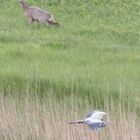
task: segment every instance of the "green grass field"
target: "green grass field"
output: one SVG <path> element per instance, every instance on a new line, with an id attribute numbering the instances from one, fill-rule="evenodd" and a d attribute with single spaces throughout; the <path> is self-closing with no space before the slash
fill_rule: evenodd
<path id="1" fill-rule="evenodd" d="M 60 23 L 60 27 L 53 27 L 49 28 L 41 24 L 34 23 L 31 29 L 17 0 L 0 0 L 0 93 L 5 96 L 10 96 L 11 100 L 16 99 L 19 103 L 23 97 L 27 95 L 37 95 L 43 102 L 47 102 L 47 98 L 53 95 L 52 102 L 56 102 L 58 106 L 65 104 L 65 109 L 71 108 L 75 101 L 77 106 L 82 113 L 81 107 L 86 109 L 93 107 L 106 110 L 107 108 L 117 110 L 121 106 L 129 112 L 130 110 L 139 116 L 140 114 L 140 85 L 140 34 L 140 4 L 139 0 L 91 0 L 87 1 L 81 0 L 28 0 L 28 4 L 38 6 L 48 10 L 54 15 L 55 20 Z M 74 136 L 73 139 L 77 139 Z"/>
<path id="2" fill-rule="evenodd" d="M 28 1 L 29 4 L 33 4 L 49 10 L 60 24 L 59 28 L 52 27 L 48 28 L 43 25 L 39 25 L 35 23 L 31 29 L 28 24 L 27 18 L 23 14 L 23 12 L 16 0 L 8 1 L 1 1 L 0 8 L 0 17 L 1 21 L 0 34 L 0 81 L 1 91 L 9 92 L 10 88 L 14 92 L 20 92 L 27 89 L 27 84 L 31 90 L 35 90 L 36 85 L 41 88 L 39 92 L 43 92 L 52 87 L 58 96 L 68 95 L 73 92 L 83 98 L 90 95 L 94 97 L 108 95 L 117 98 L 122 94 L 126 100 L 132 100 L 136 103 L 139 103 L 139 99 L 138 95 L 140 90 L 139 86 L 140 82 L 139 77 L 140 67 L 139 69 L 140 53 L 139 54 L 140 46 L 140 23 L 140 4 L 136 1 L 123 1 L 125 2 L 117 1 L 91 1 L 85 2 L 80 0 L 74 1 L 40 1 Z"/>

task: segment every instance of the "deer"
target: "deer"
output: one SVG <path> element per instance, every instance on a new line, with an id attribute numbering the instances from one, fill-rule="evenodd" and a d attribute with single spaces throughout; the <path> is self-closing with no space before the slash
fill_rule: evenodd
<path id="1" fill-rule="evenodd" d="M 50 26 L 51 25 L 58 25 L 59 27 L 59 23 L 55 22 L 54 19 L 53 15 L 51 14 L 47 11 L 38 7 L 30 6 L 27 4 L 26 0 L 19 0 L 19 4 L 20 3 L 22 8 L 24 12 L 24 15 L 27 16 L 30 26 L 32 26 L 32 23 L 35 21 L 39 22 L 37 23 L 42 23 L 48 26 L 49 28 Z"/>

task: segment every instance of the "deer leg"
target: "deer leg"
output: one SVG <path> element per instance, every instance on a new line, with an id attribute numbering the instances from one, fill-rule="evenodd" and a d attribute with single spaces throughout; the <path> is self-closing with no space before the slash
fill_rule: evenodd
<path id="1" fill-rule="evenodd" d="M 30 16 L 28 19 L 30 26 L 31 28 L 32 26 L 33 20 Z"/>
<path id="2" fill-rule="evenodd" d="M 47 22 L 45 22 L 45 26 L 46 24 L 49 28 L 50 26 L 51 25 Z"/>
<path id="3" fill-rule="evenodd" d="M 39 20 L 37 20 L 38 25 L 39 24 Z"/>

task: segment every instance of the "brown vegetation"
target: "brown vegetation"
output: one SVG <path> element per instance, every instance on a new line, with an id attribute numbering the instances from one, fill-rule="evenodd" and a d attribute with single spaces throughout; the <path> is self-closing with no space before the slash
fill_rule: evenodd
<path id="1" fill-rule="evenodd" d="M 37 98 L 34 101 L 27 97 L 24 97 L 19 104 L 16 99 L 11 98 L 2 96 L 0 96 L 0 139 L 5 140 L 59 140 L 92 140 L 90 139 L 99 140 L 139 140 L 140 136 L 138 132 L 140 132 L 140 128 L 137 119 L 136 114 L 124 111 L 121 106 L 116 113 L 115 109 L 107 110 L 108 116 L 107 116 L 111 123 L 109 124 L 99 132 L 94 132 L 85 125 L 68 125 L 68 121 L 82 117 L 88 109 L 83 110 L 83 112 L 78 112 L 78 108 L 74 105 L 71 109 L 67 109 L 65 103 L 60 106 L 55 102 L 50 100 L 46 103 L 40 103 Z M 86 106 L 89 107 L 91 106 Z"/>

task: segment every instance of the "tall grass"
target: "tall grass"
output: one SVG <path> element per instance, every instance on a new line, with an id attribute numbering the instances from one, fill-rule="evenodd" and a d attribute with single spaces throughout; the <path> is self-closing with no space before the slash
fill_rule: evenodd
<path id="1" fill-rule="evenodd" d="M 87 102 L 85 107 L 79 109 L 77 103 L 77 98 L 72 96 L 71 97 L 71 104 L 68 109 L 67 101 L 60 102 L 56 102 L 53 96 L 49 96 L 43 104 L 36 97 L 32 98 L 26 95 L 20 100 L 16 100 L 10 97 L 11 98 L 0 95 L 0 139 L 5 140 L 45 140 L 54 140 L 59 139 L 64 140 L 68 139 L 69 140 L 89 140 L 93 139 L 98 140 L 104 139 L 105 140 L 139 140 L 140 136 L 139 133 L 140 129 L 138 120 L 137 115 L 129 110 L 127 112 L 121 104 L 119 104 L 119 108 L 116 109 L 116 106 L 113 101 L 111 104 L 111 109 L 109 103 L 106 104 L 106 108 L 101 109 L 107 112 L 107 119 L 111 121 L 108 125 L 99 132 L 95 132 L 91 130 L 85 125 L 68 125 L 69 121 L 85 117 L 85 113 L 87 113 L 91 108 L 91 112 L 97 106 L 92 106 Z"/>

